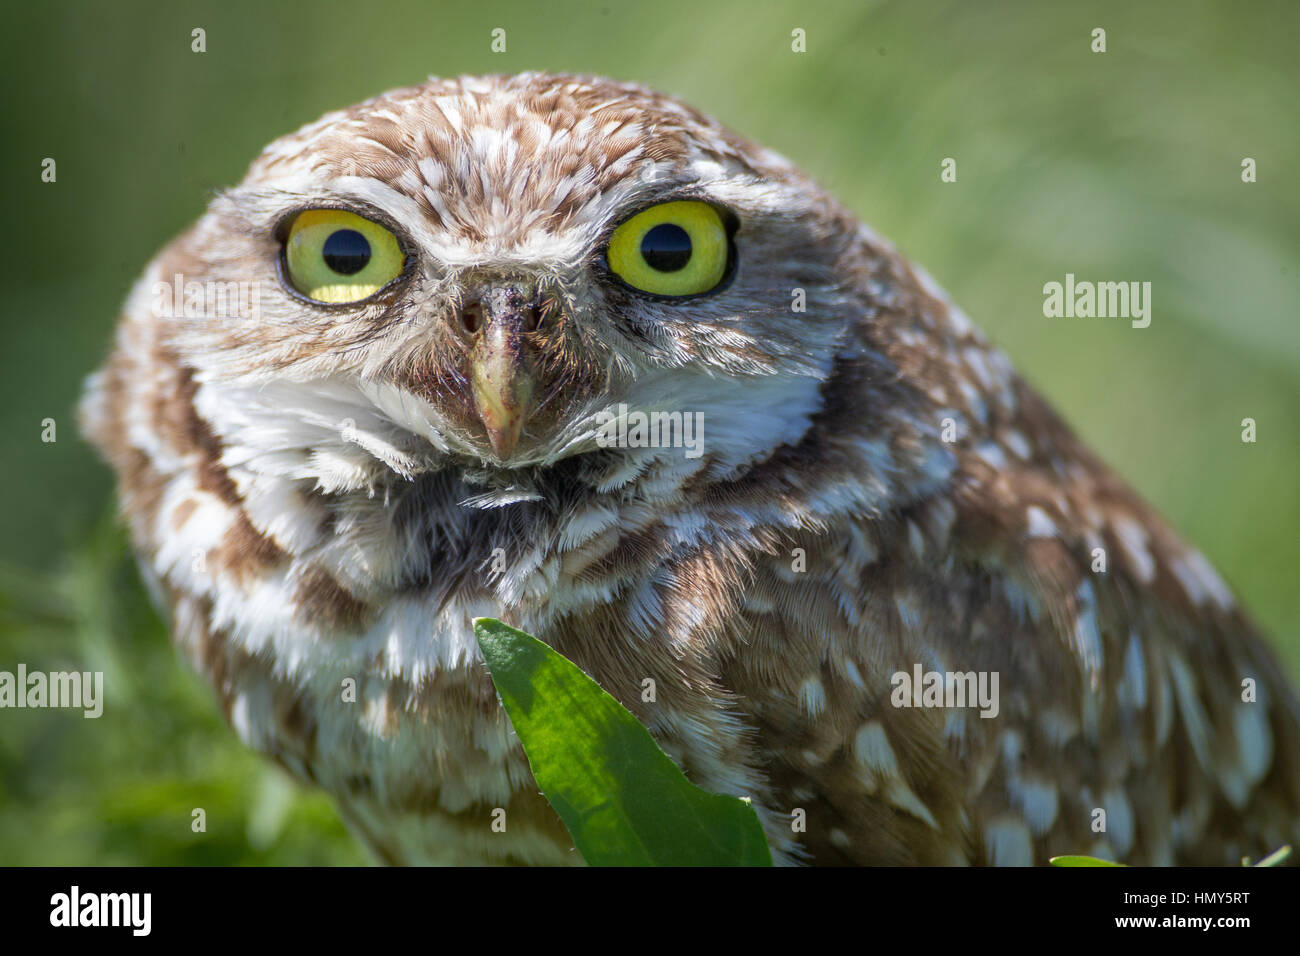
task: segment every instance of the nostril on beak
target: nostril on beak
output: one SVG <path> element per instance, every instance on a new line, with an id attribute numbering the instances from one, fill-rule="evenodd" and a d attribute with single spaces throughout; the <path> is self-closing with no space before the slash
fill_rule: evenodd
<path id="1" fill-rule="evenodd" d="M 480 303 L 472 303 L 463 307 L 460 313 L 461 326 L 467 334 L 474 336 L 480 331 L 483 325 L 483 309 Z"/>
<path id="2" fill-rule="evenodd" d="M 460 333 L 470 340 L 476 340 L 483 334 L 487 334 L 487 326 L 504 323 L 522 334 L 534 333 L 555 323 L 558 313 L 553 299 L 535 299 L 526 302 L 523 295 L 511 288 L 506 288 L 503 292 L 495 290 L 488 297 L 476 297 L 465 302 L 458 311 L 454 320 Z"/>

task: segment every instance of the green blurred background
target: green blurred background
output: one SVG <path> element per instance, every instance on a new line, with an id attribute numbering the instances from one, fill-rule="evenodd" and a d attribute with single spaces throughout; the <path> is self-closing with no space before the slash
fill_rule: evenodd
<path id="1" fill-rule="evenodd" d="M 1300 479 L 1300 270 L 1300 129 L 1296 109 L 1300 4 L 712 3 L 579 4 L 564 2 L 6 4 L 3 52 L 6 181 L 12 228 L 4 231 L 2 426 L 4 510 L 0 511 L 0 668 L 104 670 L 108 701 L 99 721 L 58 710 L 0 712 L 0 863 L 365 863 L 324 797 L 302 791 L 236 743 L 204 686 L 184 670 L 142 592 L 112 514 L 110 476 L 77 435 L 71 411 L 84 376 L 102 360 L 121 299 L 152 254 L 201 212 L 214 189 L 236 182 L 262 145 L 329 110 L 431 75 L 549 69 L 602 73 L 663 88 L 793 159 L 936 277 L 1095 447 L 1223 571 L 1300 674 Z M 1152 281 L 1153 323 L 1143 331 L 1121 320 L 1045 320 L 1041 287 L 1070 271 L 1081 279 Z M 1240 442 L 1240 420 L 1258 421 L 1258 444 Z M 1092 28 L 1107 29 L 1107 53 L 1089 52 Z M 940 183 L 942 158 L 957 159 L 958 182 Z M 507 30 L 507 53 L 490 53 L 490 31 Z M 57 159 L 57 183 L 39 181 L 43 158 Z M 1259 182 L 1242 184 L 1240 162 L 1256 159 Z M 207 810 L 207 833 L 191 833 L 191 809 Z M 191 53 L 192 28 L 206 29 L 207 53 Z M 793 28 L 807 30 L 807 53 L 790 52 Z M 57 419 L 57 443 L 41 442 L 42 419 Z"/>

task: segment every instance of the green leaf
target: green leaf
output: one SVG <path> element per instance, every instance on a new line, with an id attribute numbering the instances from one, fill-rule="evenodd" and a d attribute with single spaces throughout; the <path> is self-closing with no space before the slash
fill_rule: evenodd
<path id="1" fill-rule="evenodd" d="M 708 792 L 690 783 L 634 716 L 575 665 L 532 636 L 488 617 L 474 620 L 475 634 L 500 698 L 522 743 L 537 783 L 567 827 L 584 859 L 592 866 L 771 866 L 770 851 L 756 814 L 746 800 Z"/>
<path id="2" fill-rule="evenodd" d="M 1285 845 L 1252 865 L 1256 867 L 1273 867 L 1282 865 L 1291 856 L 1292 848 L 1288 845 Z"/>
<path id="3" fill-rule="evenodd" d="M 1124 864 L 1083 855 L 1064 855 L 1051 858 L 1049 862 L 1054 866 L 1063 867 L 1122 867 L 1126 865 Z"/>

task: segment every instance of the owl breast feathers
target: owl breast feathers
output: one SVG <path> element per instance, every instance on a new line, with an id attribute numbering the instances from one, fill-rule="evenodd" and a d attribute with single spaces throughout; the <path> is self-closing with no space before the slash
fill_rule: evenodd
<path id="1" fill-rule="evenodd" d="M 265 148 L 245 177 L 151 263 L 128 300 L 110 359 L 89 381 L 82 426 L 115 469 L 134 545 L 181 647 L 212 685 L 242 740 L 335 797 L 345 819 L 380 859 L 392 862 L 577 862 L 570 839 L 534 782 L 473 642 L 471 618 L 495 616 L 541 637 L 626 705 L 700 787 L 753 799 L 779 863 L 1027 864 L 1081 852 L 1134 863 L 1236 863 L 1300 839 L 1300 708 L 1277 663 L 1216 573 L 1093 455 L 931 281 L 789 163 L 676 101 L 643 88 L 591 77 L 526 74 L 428 81 L 329 115 Z"/>

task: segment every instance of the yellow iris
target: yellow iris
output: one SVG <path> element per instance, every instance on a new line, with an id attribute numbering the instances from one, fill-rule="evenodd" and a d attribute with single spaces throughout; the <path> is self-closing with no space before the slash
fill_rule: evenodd
<path id="1" fill-rule="evenodd" d="M 289 279 L 298 291 L 316 301 L 333 304 L 351 303 L 366 299 L 402 273 L 405 259 L 396 238 L 390 231 L 374 222 L 345 210 L 319 209 L 305 211 L 297 215 L 290 227 L 286 244 L 286 259 Z"/>
<path id="2" fill-rule="evenodd" d="M 609 268 L 629 285 L 647 293 L 668 296 L 694 295 L 710 291 L 723 280 L 728 260 L 728 237 L 721 215 L 712 205 L 698 201 L 671 201 L 648 208 L 634 216 L 614 231 L 607 250 Z"/>

